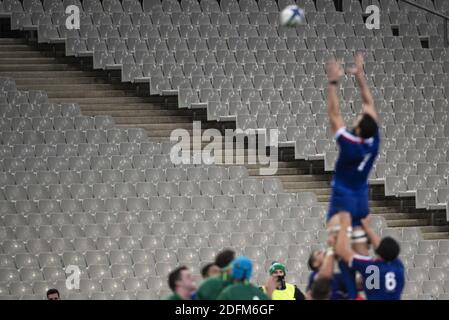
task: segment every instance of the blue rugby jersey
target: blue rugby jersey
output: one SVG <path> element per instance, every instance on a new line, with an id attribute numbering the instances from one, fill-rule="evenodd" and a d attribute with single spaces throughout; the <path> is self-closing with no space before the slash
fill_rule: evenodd
<path id="1" fill-rule="evenodd" d="M 352 260 L 349 265 L 352 268 L 360 272 L 363 278 L 364 291 L 368 300 L 400 300 L 402 292 L 404 288 L 405 280 L 405 276 L 404 267 L 401 261 L 398 259 L 388 262 L 368 256 L 354 255 Z"/>
<path id="2" fill-rule="evenodd" d="M 365 191 L 368 187 L 368 177 L 379 151 L 380 139 L 379 128 L 373 137 L 365 140 L 357 136 L 350 132 L 345 128 L 340 128 L 336 134 L 336 140 L 340 148 L 339 156 L 336 163 L 332 186 L 335 188 L 341 187 L 344 189 L 349 189 L 353 191 Z"/>

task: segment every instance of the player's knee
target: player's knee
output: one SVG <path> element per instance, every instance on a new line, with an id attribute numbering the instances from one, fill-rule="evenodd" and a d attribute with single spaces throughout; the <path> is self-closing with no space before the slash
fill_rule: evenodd
<path id="1" fill-rule="evenodd" d="M 340 224 L 339 223 L 339 218 L 338 214 L 335 214 L 333 215 L 328 219 L 327 224 L 329 227 L 336 225 Z"/>
<path id="2" fill-rule="evenodd" d="M 336 224 L 328 226 L 327 231 L 329 235 L 334 235 L 338 234 L 338 233 L 340 230 L 340 224 Z"/>
<path id="3" fill-rule="evenodd" d="M 367 235 L 365 231 L 362 229 L 358 228 L 354 230 L 352 234 L 352 243 L 355 244 L 366 244 L 368 241 Z"/>
<path id="4" fill-rule="evenodd" d="M 340 224 L 336 224 L 336 225 L 329 226 L 327 229 L 328 235 L 329 237 L 333 236 L 337 236 L 341 228 Z M 352 228 L 353 227 L 349 226 L 347 228 L 347 235 L 350 239 L 352 236 Z"/>
<path id="5" fill-rule="evenodd" d="M 366 232 L 362 229 L 355 229 L 352 234 L 351 241 L 353 250 L 357 253 L 361 255 L 365 255 L 365 256 L 369 254 L 369 251 L 368 240 Z"/>

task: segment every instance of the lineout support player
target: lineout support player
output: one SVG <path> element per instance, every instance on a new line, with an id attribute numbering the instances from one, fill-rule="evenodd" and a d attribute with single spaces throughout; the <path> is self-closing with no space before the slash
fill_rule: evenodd
<path id="1" fill-rule="evenodd" d="M 361 227 L 361 220 L 369 214 L 368 195 L 368 178 L 379 150 L 379 140 L 378 117 L 374 105 L 374 101 L 366 80 L 363 67 L 364 63 L 363 53 L 358 52 L 355 57 L 354 66 L 347 69 L 348 73 L 354 75 L 360 89 L 362 101 L 362 112 L 355 120 L 351 131 L 346 128 L 340 109 L 339 99 L 338 95 L 340 78 L 345 74 L 340 62 L 334 59 L 329 60 L 326 66 L 326 70 L 329 82 L 328 89 L 328 112 L 331 129 L 335 135 L 340 151 L 336 164 L 334 176 L 332 182 L 332 194 L 327 219 L 327 228 L 330 238 L 334 238 L 339 229 L 339 214 L 348 212 L 351 216 L 353 234 L 358 239 L 353 242 L 355 250 L 362 254 L 367 254 L 367 240 L 366 235 Z"/>
<path id="2" fill-rule="evenodd" d="M 386 237 L 382 239 L 369 227 L 369 216 L 361 221 L 362 224 L 373 247 L 375 253 L 374 257 L 356 254 L 351 248 L 346 230 L 349 228 L 351 223 L 349 214 L 343 213 L 340 217 L 341 229 L 338 234 L 335 252 L 352 268 L 360 273 L 363 279 L 363 286 L 367 300 L 400 300 L 405 285 L 404 266 L 399 258 L 400 247 L 397 241 L 390 237 Z"/>

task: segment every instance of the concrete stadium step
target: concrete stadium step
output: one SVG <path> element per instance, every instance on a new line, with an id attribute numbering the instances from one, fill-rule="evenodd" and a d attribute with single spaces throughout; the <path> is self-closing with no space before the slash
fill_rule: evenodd
<path id="1" fill-rule="evenodd" d="M 330 183 L 330 177 L 323 175 L 277 175 L 277 179 L 278 177 L 284 184 L 285 186 L 285 183 L 290 183 L 297 182 L 295 183 L 304 182 L 318 182 L 318 181 L 322 182 L 326 182 Z M 261 176 L 255 176 L 258 178 L 263 179 L 263 177 Z"/>
<path id="2" fill-rule="evenodd" d="M 168 116 L 179 117 L 184 115 L 190 117 L 191 120 L 191 116 L 188 112 L 180 113 L 176 110 L 164 110 L 158 109 L 154 110 L 148 109 L 129 109 L 125 110 L 120 110 L 110 111 L 104 110 L 100 111 L 98 110 L 94 110 L 84 111 L 83 114 L 91 116 L 96 115 L 110 115 L 116 118 L 124 118 L 128 116 L 131 111 L 134 117 L 149 117 L 149 116 L 153 117 L 157 116 L 162 117 L 170 117 Z"/>
<path id="3" fill-rule="evenodd" d="M 152 122 L 155 124 L 160 125 L 174 123 L 179 123 L 188 122 L 190 125 L 192 121 L 192 117 L 188 115 L 182 116 L 177 115 L 175 116 L 156 116 L 158 115 L 152 116 L 146 116 L 142 115 L 138 116 L 133 114 L 132 116 L 127 116 L 125 117 L 121 116 L 115 117 L 116 124 L 128 124 L 132 125 L 137 124 L 144 124 Z"/>
<path id="4" fill-rule="evenodd" d="M 127 97 L 118 97 L 112 98 L 106 97 L 102 98 L 94 97 L 80 97 L 76 99 L 76 102 L 79 103 L 82 108 L 86 105 L 99 104 L 107 105 L 112 104 L 140 103 L 151 102 L 150 98 L 144 97 L 132 96 Z M 52 102 L 59 103 L 74 102 L 74 99 L 70 97 L 71 98 L 63 97 L 57 98 L 52 98 Z"/>
<path id="5" fill-rule="evenodd" d="M 25 44 L 19 44 L 21 43 L 13 44 L 4 44 L 2 43 L 0 50 L 2 52 L 6 52 L 25 51 L 31 51 L 29 45 Z"/>
<path id="6" fill-rule="evenodd" d="M 284 189 L 288 192 L 294 193 L 307 192 L 312 192 L 316 194 L 318 196 L 326 196 L 330 198 L 331 191 L 329 190 L 331 189 L 317 189 L 299 188 L 292 188 L 284 187 Z M 285 184 L 284 185 L 285 187 Z"/>
<path id="7" fill-rule="evenodd" d="M 373 207 L 383 207 L 390 206 L 397 207 L 401 206 L 400 202 L 398 201 L 384 200 L 372 200 L 372 197 L 370 197 L 369 204 L 370 208 Z M 330 195 L 317 195 L 317 201 L 319 202 L 323 202 L 328 203 L 330 199 Z M 412 206 L 412 204 L 410 204 L 404 203 L 403 206 Z M 308 190 L 304 190 L 302 191 L 306 191 Z"/>
<path id="8" fill-rule="evenodd" d="M 54 71 L 31 71 L 25 70 L 27 71 L 19 71 L 15 72 L 9 71 L 0 71 L 0 74 L 4 77 L 10 77 L 15 79 L 30 78 L 43 78 L 41 77 L 55 78 L 76 77 L 74 78 L 81 77 L 95 77 L 101 73 L 97 72 L 89 72 L 81 70 Z M 100 78 L 104 78 L 104 74 L 101 74 Z"/>
<path id="9" fill-rule="evenodd" d="M 28 45 L 27 40 L 21 37 L 17 37 L 15 38 L 0 38 L 0 44 L 5 45 L 16 45 L 23 44 Z"/>
<path id="10" fill-rule="evenodd" d="M 391 220 L 392 221 L 396 220 L 413 219 L 427 219 L 429 218 L 429 214 L 425 213 L 406 213 L 397 212 L 393 213 L 377 213 L 387 220 Z"/>
<path id="11" fill-rule="evenodd" d="M 310 174 L 310 170 L 306 168 L 286 168 L 278 167 L 278 169 L 276 175 L 276 176 L 289 175 L 299 175 L 303 174 L 305 175 Z M 252 165 L 253 168 L 249 169 L 249 174 L 252 175 L 257 176 L 259 171 L 258 168 L 254 168 Z"/>
<path id="12" fill-rule="evenodd" d="M 111 85 L 109 81 L 105 78 L 99 78 L 92 76 L 87 76 L 83 77 L 79 76 L 80 77 L 69 78 L 65 77 L 61 78 L 45 78 L 41 77 L 35 78 L 20 78 L 16 79 L 16 84 L 19 86 L 33 86 L 40 87 L 35 83 L 42 83 L 47 86 L 58 85 L 62 86 L 65 85 L 97 85 L 104 84 Z M 117 84 L 112 84 L 115 86 Z"/>
<path id="13" fill-rule="evenodd" d="M 122 128 L 142 128 L 146 129 L 149 138 L 153 139 L 154 138 L 161 142 L 168 141 L 170 136 L 173 131 L 173 129 L 160 130 L 155 129 L 149 125 L 131 125 L 121 124 L 123 125 L 118 124 L 117 127 Z M 178 123 L 176 128 L 179 129 L 185 129 L 192 137 L 193 133 L 190 127 L 184 127 L 182 123 Z"/>
<path id="14" fill-rule="evenodd" d="M 87 105 L 83 108 L 83 112 L 89 113 L 89 115 L 102 115 L 116 113 L 124 112 L 125 114 L 131 112 L 151 111 L 155 112 L 159 111 L 164 112 L 179 112 L 176 110 L 176 106 L 168 107 L 162 107 L 158 104 L 148 103 L 130 103 L 128 104 L 119 104 L 115 105 L 101 104 L 97 104 Z M 180 110 L 180 112 L 175 114 L 192 114 L 187 110 Z"/>
<path id="15" fill-rule="evenodd" d="M 72 71 L 76 70 L 74 66 L 72 66 L 65 64 L 52 64 L 48 63 L 44 64 L 36 64 L 38 65 L 31 63 L 28 64 L 24 63 L 20 63 L 18 64 L 17 64 L 0 65 L 0 72 L 19 72 L 23 70 L 27 71 L 28 72 L 37 71 L 41 72 L 58 71 Z"/>
<path id="16" fill-rule="evenodd" d="M 423 234 L 423 239 L 426 240 L 434 240 L 449 239 L 449 232 L 426 232 L 424 233 Z"/>
<path id="17" fill-rule="evenodd" d="M 391 227 L 413 227 L 424 226 L 428 225 L 429 221 L 428 219 L 417 219 L 408 218 L 404 219 L 396 220 L 391 220 L 387 221 L 388 226 Z"/>
<path id="18" fill-rule="evenodd" d="M 425 227 L 420 227 L 420 229 L 423 235 L 423 238 L 427 240 L 445 239 L 449 239 L 449 226 L 423 226 Z"/>
<path id="19" fill-rule="evenodd" d="M 449 226 L 445 225 L 446 226 L 426 226 L 421 228 L 422 231 L 427 233 L 440 232 L 449 232 Z"/>
<path id="20" fill-rule="evenodd" d="M 279 164 L 279 168 L 298 168 L 311 169 L 311 165 L 305 162 L 295 160 L 295 161 L 288 162 L 280 160 L 278 164 Z M 321 165 L 317 164 L 319 165 L 314 165 L 314 168 L 323 169 L 324 169 L 324 165 L 325 164 Z M 251 169 L 256 168 L 255 166 L 250 166 L 247 168 Z"/>
<path id="21" fill-rule="evenodd" d="M 396 214 L 396 213 L 404 211 L 404 208 L 392 206 L 377 206 L 370 208 L 371 213 L 376 214 Z"/>
<path id="22" fill-rule="evenodd" d="M 284 188 L 290 192 L 312 192 L 316 194 L 317 195 L 330 197 L 332 190 L 329 188 L 316 188 L 297 185 L 295 187 L 291 187 L 287 185 L 284 183 Z M 369 198 L 372 200 L 382 200 L 384 199 L 384 195 L 382 194 L 374 194 Z"/>
<path id="23" fill-rule="evenodd" d="M 45 84 L 40 85 L 35 82 L 32 86 L 31 84 L 27 85 L 20 84 L 18 85 L 19 89 L 25 88 L 29 90 L 44 90 L 48 92 L 57 92 L 65 90 L 71 90 L 77 93 L 81 92 L 85 92 L 88 90 L 104 91 L 109 90 L 122 90 L 125 88 L 117 85 L 105 83 L 91 83 L 87 84 L 67 83 L 57 83 L 56 79 L 54 83 L 49 83 L 44 80 Z M 126 88 L 131 91 L 134 91 L 132 87 L 130 86 Z"/>
<path id="24" fill-rule="evenodd" d="M 375 206 L 371 205 L 370 208 L 370 212 L 377 215 L 377 214 L 381 215 L 386 214 L 391 214 L 393 215 L 397 213 L 397 212 L 401 212 L 404 211 L 404 208 L 402 207 L 386 206 Z M 328 206 L 330 202 L 326 201 L 322 201 L 324 202 L 319 202 L 318 206 Z M 298 191 L 301 192 L 305 192 L 303 191 Z"/>
<path id="25" fill-rule="evenodd" d="M 0 38 L 0 44 L 2 45 L 19 44 L 25 44 L 27 43 L 25 39 L 23 38 Z"/>
<path id="26" fill-rule="evenodd" d="M 21 64 L 23 63 L 24 65 L 33 64 L 47 64 L 50 62 L 56 61 L 56 59 L 51 57 L 13 57 L 15 58 L 7 57 L 2 57 L 0 54 L 0 65 L 3 64 L 10 64 L 14 65 Z"/>
<path id="27" fill-rule="evenodd" d="M 40 53 L 41 52 L 29 51 L 18 51 L 14 52 L 8 51 L 4 52 L 0 51 L 0 58 L 12 58 L 10 57 L 19 58 L 37 58 L 45 56 Z"/>
<path id="28" fill-rule="evenodd" d="M 286 189 L 291 189 L 299 187 L 303 189 L 325 189 L 329 191 L 330 191 L 330 182 L 328 181 L 323 181 L 305 182 L 301 182 L 299 185 L 298 181 L 290 182 L 285 182 L 283 179 L 283 183 Z"/>
<path id="29" fill-rule="evenodd" d="M 147 123 L 143 124 L 139 123 L 138 124 L 124 123 L 117 122 L 117 118 L 115 122 L 119 125 L 125 125 L 129 127 L 143 128 L 147 130 L 154 130 L 158 131 L 163 130 L 171 132 L 176 129 L 180 128 L 178 124 L 182 124 L 182 128 L 185 129 L 189 130 L 191 137 L 193 134 L 193 126 L 191 121 L 189 122 L 180 122 L 174 123 L 176 122 L 166 123 Z M 215 128 L 215 127 L 211 125 L 206 128 Z"/>
<path id="30" fill-rule="evenodd" d="M 278 177 L 285 183 L 302 182 L 315 181 L 319 181 L 326 182 L 330 184 L 331 180 L 331 176 L 321 175 L 279 175 Z"/>
<path id="31" fill-rule="evenodd" d="M 135 97 L 135 90 L 116 90 L 118 89 L 112 90 L 97 90 L 91 91 L 75 90 L 61 89 L 59 90 L 47 90 L 47 94 L 50 99 L 53 98 L 57 99 L 60 98 L 69 98 L 73 100 L 80 96 L 83 96 L 83 98 L 91 98 L 106 97 L 110 98 L 115 97 Z"/>

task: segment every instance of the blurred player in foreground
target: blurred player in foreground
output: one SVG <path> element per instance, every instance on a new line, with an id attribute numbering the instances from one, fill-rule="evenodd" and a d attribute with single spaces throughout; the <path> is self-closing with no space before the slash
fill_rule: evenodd
<path id="1" fill-rule="evenodd" d="M 326 70 L 329 82 L 328 89 L 328 112 L 331 128 L 335 135 L 336 140 L 339 146 L 339 156 L 336 163 L 334 176 L 332 182 L 332 192 L 327 219 L 327 226 L 330 237 L 334 237 L 339 228 L 339 215 L 346 212 L 351 215 L 352 224 L 357 240 L 354 249 L 358 252 L 366 254 L 366 237 L 361 228 L 361 220 L 369 214 L 368 195 L 368 177 L 379 151 L 380 138 L 378 124 L 378 117 L 374 105 L 374 101 L 366 80 L 363 67 L 364 61 L 362 53 L 357 53 L 353 67 L 347 69 L 348 73 L 354 75 L 360 89 L 362 101 L 362 113 L 355 119 L 352 129 L 346 128 L 340 109 L 339 98 L 339 81 L 344 74 L 342 64 L 334 59 L 329 60 L 326 66 Z M 361 246 L 360 251 L 356 246 Z M 352 236 L 352 228 L 350 231 Z"/>
<path id="2" fill-rule="evenodd" d="M 269 300 L 276 286 L 276 280 L 272 277 L 270 277 L 265 286 L 268 294 L 266 294 L 256 286 L 250 283 L 252 272 L 252 264 L 251 260 L 243 256 L 239 256 L 233 262 L 231 268 L 230 276 L 232 283 L 223 290 L 218 297 L 217 300 Z"/>

